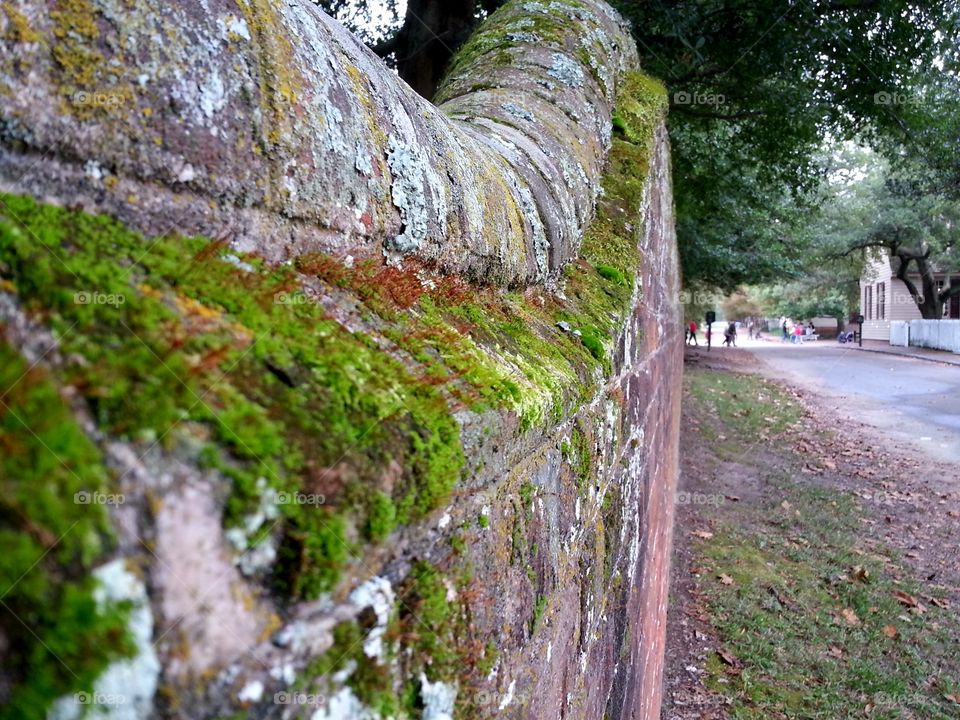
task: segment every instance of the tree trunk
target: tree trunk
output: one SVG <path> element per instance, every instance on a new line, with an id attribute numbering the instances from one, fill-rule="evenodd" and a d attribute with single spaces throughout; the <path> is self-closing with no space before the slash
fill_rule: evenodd
<path id="1" fill-rule="evenodd" d="M 933 270 L 925 256 L 921 256 L 916 259 L 917 268 L 920 275 L 923 289 L 923 297 L 918 306 L 924 319 L 943 319 L 943 307 Z"/>
<path id="2" fill-rule="evenodd" d="M 396 261 L 405 256 L 485 282 L 516 286 L 552 281 L 577 251 L 583 229 L 591 219 L 610 138 L 612 109 L 621 73 L 638 65 L 635 47 L 622 20 L 602 1 L 513 3 L 485 25 L 460 54 L 433 107 L 409 89 L 366 47 L 309 2 L 211 0 L 205 4 L 149 2 L 119 5 L 108 13 L 83 0 L 52 14 L 41 0 L 22 0 L 20 12 L 28 31 L 18 35 L 8 14 L 0 13 L 0 32 L 20 42 L 4 41 L 0 64 L 4 97 L 0 114 L 0 178 L 5 185 L 28 186 L 68 204 L 95 205 L 152 234 L 170 230 L 230 238 L 234 246 L 279 261 L 310 251 Z M 447 30 L 458 31 L 473 3 L 463 2 Z"/>
<path id="3" fill-rule="evenodd" d="M 897 255 L 899 262 L 897 277 L 904 283 L 918 307 L 923 319 L 941 319 L 943 303 L 932 269 L 925 256 L 919 253 L 901 253 Z M 908 276 L 909 269 L 911 262 L 916 264 L 921 283 L 920 289 Z"/>
<path id="4" fill-rule="evenodd" d="M 454 53 L 465 42 L 476 22 L 475 18 L 477 9 L 474 0 L 448 0 L 442 3 L 435 0 L 409 0 L 403 25 L 398 35 L 394 50 L 399 74 L 414 90 L 427 99 L 432 98 Z"/>

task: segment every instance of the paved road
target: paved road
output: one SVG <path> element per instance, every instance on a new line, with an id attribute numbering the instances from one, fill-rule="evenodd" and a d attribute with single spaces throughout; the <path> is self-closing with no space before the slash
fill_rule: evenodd
<path id="1" fill-rule="evenodd" d="M 960 462 L 960 367 L 896 356 L 862 351 L 830 341 L 809 342 L 799 346 L 774 341 L 740 342 L 768 365 L 775 374 L 804 388 L 834 398 L 841 409 L 849 410 L 848 415 L 882 429 L 898 438 L 912 441 L 923 451 L 936 459 Z"/>

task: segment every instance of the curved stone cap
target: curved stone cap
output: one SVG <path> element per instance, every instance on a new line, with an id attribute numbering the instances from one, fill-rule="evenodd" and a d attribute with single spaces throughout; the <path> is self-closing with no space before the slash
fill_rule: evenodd
<path id="1" fill-rule="evenodd" d="M 338 256 L 413 255 L 441 270 L 492 283 L 519 285 L 548 281 L 577 252 L 583 228 L 591 217 L 610 137 L 612 107 L 622 71 L 636 65 L 636 50 L 620 18 L 599 0 L 532 0 L 510 3 L 491 18 L 455 60 L 435 107 L 417 96 L 353 36 L 307 1 L 240 0 L 176 1 L 62 0 L 52 12 L 47 2 L 20 0 L 4 4 L 0 17 L 0 187 L 110 212 L 150 235 L 175 230 L 230 239 L 234 247 L 280 261 L 317 249 Z"/>

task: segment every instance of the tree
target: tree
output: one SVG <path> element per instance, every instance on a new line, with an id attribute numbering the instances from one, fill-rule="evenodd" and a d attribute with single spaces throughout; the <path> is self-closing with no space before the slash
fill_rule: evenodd
<path id="1" fill-rule="evenodd" d="M 950 23 L 951 9 L 938 3 L 891 0 L 816 0 L 812 2 L 717 0 L 686 0 L 668 4 L 620 2 L 618 6 L 631 20 L 645 66 L 664 79 L 671 91 L 671 136 L 673 140 L 679 237 L 686 279 L 704 278 L 728 290 L 743 282 L 781 279 L 799 272 L 806 249 L 796 246 L 795 230 L 802 225 L 820 176 L 816 158 L 825 133 L 837 138 L 901 132 L 900 106 L 883 100 L 909 92 L 915 69 L 941 50 L 935 30 L 956 37 Z"/>
<path id="2" fill-rule="evenodd" d="M 892 258 L 894 275 L 904 282 L 925 319 L 942 319 L 944 303 L 960 292 L 960 283 L 946 283 L 938 288 L 937 272 L 954 269 L 960 260 L 960 202 L 941 192 L 932 191 L 927 171 L 916 166 L 893 168 L 885 159 L 861 147 L 848 146 L 833 153 L 829 160 L 828 179 L 821 191 L 825 202 L 819 219 L 813 231 L 822 250 L 820 257 L 837 264 L 837 269 L 849 271 L 862 266 L 869 253 L 881 253 Z"/>
<path id="3" fill-rule="evenodd" d="M 504 4 L 506 0 L 407 0 L 402 22 L 396 0 L 391 0 L 382 7 L 379 18 L 373 18 L 370 3 L 345 0 L 320 0 L 319 4 L 326 12 L 339 19 L 364 38 L 376 53 L 396 67 L 399 74 L 414 90 L 427 99 L 432 99 L 452 57 L 470 36 L 481 20 Z"/>

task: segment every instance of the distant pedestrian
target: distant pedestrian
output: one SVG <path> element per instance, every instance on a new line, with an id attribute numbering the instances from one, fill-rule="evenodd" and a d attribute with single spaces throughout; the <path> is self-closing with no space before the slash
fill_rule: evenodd
<path id="1" fill-rule="evenodd" d="M 748 328 L 748 338 L 752 340 L 754 339 L 754 325 L 753 320 L 749 321 L 747 326 Z"/>
<path id="2" fill-rule="evenodd" d="M 686 343 L 690 344 L 691 340 L 694 345 L 698 346 L 697 334 L 697 326 L 695 321 L 690 321 L 688 330 L 689 334 Z"/>
<path id="3" fill-rule="evenodd" d="M 789 336 L 788 333 L 788 328 L 787 321 L 788 320 L 784 319 L 781 324 L 782 332 L 782 340 L 787 341 Z"/>
<path id="4" fill-rule="evenodd" d="M 737 332 L 735 323 L 730 321 L 724 334 L 725 338 L 724 343 L 725 346 L 729 346 L 736 347 L 736 336 Z"/>
<path id="5" fill-rule="evenodd" d="M 798 323 L 794 329 L 793 342 L 796 344 L 802 344 L 803 338 L 804 329 L 802 323 Z"/>

